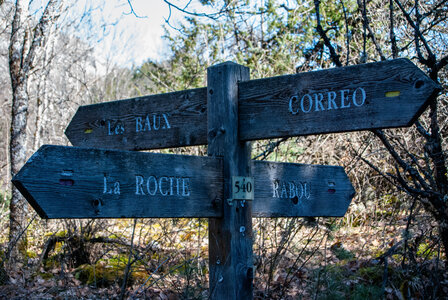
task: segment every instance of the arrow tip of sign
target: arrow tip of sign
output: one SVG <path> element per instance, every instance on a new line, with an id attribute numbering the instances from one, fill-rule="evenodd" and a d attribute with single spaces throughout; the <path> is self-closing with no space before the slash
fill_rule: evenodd
<path id="1" fill-rule="evenodd" d="M 42 219 L 49 219 L 48 215 L 47 215 L 31 194 L 29 193 L 27 189 L 23 184 L 21 180 L 20 174 L 20 170 L 19 173 L 11 180 L 14 185 L 20 192 L 34 209 L 39 215 Z"/>

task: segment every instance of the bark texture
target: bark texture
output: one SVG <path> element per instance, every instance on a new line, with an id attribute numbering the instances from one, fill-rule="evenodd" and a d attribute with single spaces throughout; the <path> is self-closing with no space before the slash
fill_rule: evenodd
<path id="1" fill-rule="evenodd" d="M 51 27 L 57 19 L 61 10 L 61 1 L 54 1 L 50 0 L 47 4 L 41 17 L 35 26 L 30 26 L 31 22 L 29 18 L 28 1 L 16 0 L 14 11 L 15 10 L 11 28 L 11 34 L 9 48 L 9 64 L 12 92 L 12 101 L 9 149 L 11 168 L 11 175 L 14 176 L 20 169 L 26 161 L 27 155 L 27 121 L 29 102 L 29 96 L 27 92 L 29 76 L 33 68 L 40 49 L 44 47 Z M 10 230 L 9 234 L 10 248 L 14 247 L 26 227 L 26 218 L 28 210 L 28 206 L 24 199 L 15 187 L 12 191 L 12 198 L 10 204 Z M 17 252 L 12 252 L 12 256 L 17 255 Z"/>

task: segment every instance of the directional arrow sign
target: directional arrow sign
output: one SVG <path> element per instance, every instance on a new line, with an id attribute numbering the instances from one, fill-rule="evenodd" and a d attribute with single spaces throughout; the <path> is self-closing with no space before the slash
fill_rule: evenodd
<path id="1" fill-rule="evenodd" d="M 248 140 L 363 130 L 368 129 L 410 126 L 426 108 L 430 96 L 440 88 L 407 58 L 388 61 L 254 80 L 239 82 L 239 134 L 241 140 Z M 207 88 L 200 88 L 177 92 L 83 106 L 80 107 L 67 128 L 65 134 L 74 146 L 129 150 L 141 150 L 207 144 Z"/>
<path id="2" fill-rule="evenodd" d="M 438 92 L 439 88 L 436 84 L 411 62 L 407 58 L 388 61 L 352 66 L 249 81 L 239 83 L 239 132 L 241 140 L 253 140 L 258 139 L 351 131 L 380 128 L 410 126 L 426 108 L 431 95 Z"/>
<path id="3" fill-rule="evenodd" d="M 91 147 L 98 147 L 110 149 L 129 150 L 140 150 L 207 144 L 207 103 L 206 88 L 201 88 L 176 92 L 96 104 L 79 107 L 65 132 L 66 136 L 74 146 Z"/>
<path id="4" fill-rule="evenodd" d="M 301 164 L 254 161 L 252 165 L 252 170 L 255 180 L 255 197 L 252 208 L 254 217 L 298 217 L 311 216 L 342 217 L 346 212 L 355 192 L 343 168 L 338 166 L 307 165 Z"/>
<path id="5" fill-rule="evenodd" d="M 29 160 L 13 179 L 14 184 L 42 218 L 93 218 L 176 217 L 219 217 L 222 213 L 220 199 L 222 199 L 223 184 L 221 160 L 216 158 L 147 153 L 86 149 L 58 146 L 42 146 Z"/>

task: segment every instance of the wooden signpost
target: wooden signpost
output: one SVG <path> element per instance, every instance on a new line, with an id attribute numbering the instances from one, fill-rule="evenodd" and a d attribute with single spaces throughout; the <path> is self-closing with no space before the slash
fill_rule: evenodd
<path id="1" fill-rule="evenodd" d="M 14 178 L 13 182 L 43 219 L 68 218 L 139 218 L 222 217 L 223 181 L 222 158 L 217 158 L 134 152 L 92 149 L 44 145 L 36 152 Z M 244 177 L 238 181 L 233 181 L 231 185 L 235 191 L 250 189 L 254 192 L 252 217 L 298 217 L 313 216 L 340 217 L 344 215 L 354 194 L 353 188 L 342 167 L 269 162 L 263 161 L 251 161 L 251 168 L 254 180 L 248 185 Z"/>
<path id="2" fill-rule="evenodd" d="M 30 159 L 13 179 L 14 183 L 42 218 L 134 218 L 157 217 L 221 217 L 222 182 L 222 160 L 206 157 L 89 149 L 59 146 L 42 146 Z"/>
<path id="3" fill-rule="evenodd" d="M 242 81 L 238 83 L 238 119 L 239 140 L 247 140 L 364 130 L 369 129 L 410 126 L 426 108 L 431 94 L 438 91 L 438 86 L 407 58 L 388 61 L 344 67 L 255 80 Z M 207 88 L 201 88 L 177 92 L 83 106 L 79 108 L 66 130 L 66 134 L 73 145 L 83 147 L 104 147 L 109 149 L 138 150 L 207 144 Z"/>
<path id="4" fill-rule="evenodd" d="M 239 121 L 240 136 L 242 140 L 251 140 L 258 139 L 353 131 L 384 128 L 411 126 L 426 108 L 431 94 L 438 91 L 439 87 L 417 67 L 407 59 L 396 59 L 396 60 L 365 64 L 263 79 L 239 83 L 240 116 Z"/>
<path id="5" fill-rule="evenodd" d="M 108 149 L 131 150 L 140 150 L 207 144 L 207 101 L 206 88 L 200 88 L 176 92 L 142 97 L 83 106 L 79 108 L 66 129 L 65 134 L 73 145 L 84 147 L 103 147 Z"/>
<path id="6" fill-rule="evenodd" d="M 73 145 L 86 148 L 44 146 L 36 152 L 12 181 L 42 218 L 209 217 L 209 293 L 211 299 L 251 299 L 254 272 L 252 254 L 252 217 L 343 216 L 355 192 L 342 167 L 250 161 L 250 140 L 404 126 L 410 126 L 425 109 L 431 96 L 439 91 L 439 87 L 406 58 L 390 61 L 255 80 L 249 80 L 249 69 L 233 63 L 225 63 L 208 68 L 207 88 L 196 89 L 85 106 L 80 107 L 65 132 Z M 200 157 L 92 149 L 97 148 L 128 150 L 137 150 L 195 145 L 208 144 L 208 157 Z"/>

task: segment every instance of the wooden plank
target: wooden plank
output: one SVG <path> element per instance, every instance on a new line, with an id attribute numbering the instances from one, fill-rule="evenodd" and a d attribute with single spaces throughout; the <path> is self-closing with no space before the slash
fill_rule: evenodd
<path id="1" fill-rule="evenodd" d="M 222 215 L 220 202 L 222 198 L 223 184 L 221 159 L 215 158 L 105 150 L 87 149 L 59 146 L 42 146 L 28 161 L 18 174 L 13 179 L 13 183 L 22 193 L 42 218 L 135 218 L 166 217 L 170 218 L 185 217 L 218 217 Z"/>
<path id="2" fill-rule="evenodd" d="M 239 132 L 241 140 L 249 140 L 362 130 L 380 128 L 410 126 L 426 108 L 431 95 L 438 92 L 440 87 L 411 62 L 405 58 L 388 61 L 282 76 L 244 82 L 239 83 Z"/>
<path id="3" fill-rule="evenodd" d="M 142 97 L 83 106 L 79 108 L 65 131 L 66 136 L 74 146 L 126 150 L 138 150 L 162 148 L 185 146 L 207 144 L 206 132 L 207 128 L 206 88 L 200 88 L 176 92 Z"/>
<path id="4" fill-rule="evenodd" d="M 239 142 L 237 129 L 238 121 L 238 96 L 237 81 L 249 80 L 249 69 L 240 65 L 228 62 L 208 68 L 208 155 L 223 158 L 224 190 L 223 218 L 209 220 L 209 268 L 210 272 L 209 279 L 210 288 L 209 297 L 213 299 L 252 299 L 253 289 L 252 285 L 254 273 L 252 246 L 253 242 L 251 204 L 242 206 L 236 201 L 230 201 L 230 206 L 227 200 L 232 198 L 232 176 L 250 176 L 250 143 Z"/>
<path id="5" fill-rule="evenodd" d="M 338 166 L 308 165 L 302 164 L 268 162 L 260 161 L 252 161 L 252 169 L 255 179 L 255 199 L 253 205 L 253 217 L 340 217 L 344 216 L 355 193 L 355 191 L 342 167 Z"/>

